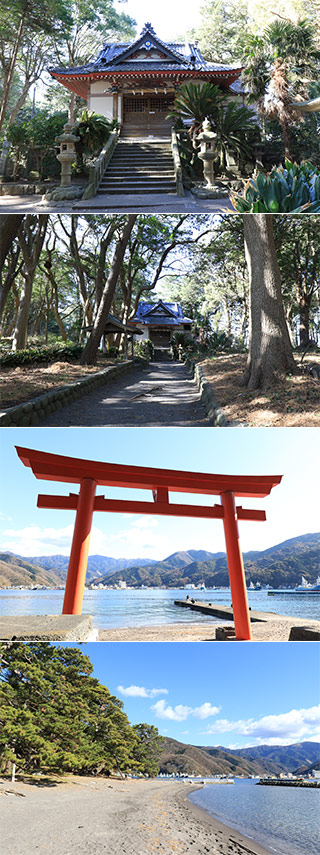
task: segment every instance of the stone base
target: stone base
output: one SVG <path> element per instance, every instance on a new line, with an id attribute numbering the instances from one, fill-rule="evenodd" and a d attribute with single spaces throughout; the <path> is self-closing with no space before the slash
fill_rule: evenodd
<path id="1" fill-rule="evenodd" d="M 221 641 L 232 640 L 236 640 L 235 631 L 234 627 L 230 626 L 231 627 L 217 627 L 216 629 L 215 636 L 216 640 Z"/>
<path id="2" fill-rule="evenodd" d="M 291 627 L 289 638 L 289 641 L 320 641 L 320 631 L 318 625 L 310 626 L 295 626 Z"/>
<path id="3" fill-rule="evenodd" d="M 42 204 L 57 202 L 81 199 L 83 195 L 84 191 L 84 186 L 80 185 L 71 184 L 64 187 L 59 186 L 53 190 L 47 191 L 42 198 Z"/>
<path id="4" fill-rule="evenodd" d="M 198 187 L 192 187 L 191 190 L 192 194 L 198 198 L 205 199 L 218 199 L 230 196 L 228 190 L 221 188 L 217 186 L 211 188 L 204 186 Z"/>
<path id="5" fill-rule="evenodd" d="M 44 193 L 48 193 L 54 189 L 54 184 L 42 183 L 37 184 L 33 182 L 23 183 L 10 183 L 0 182 L 0 196 L 19 196 L 41 195 Z"/>
<path id="6" fill-rule="evenodd" d="M 72 641 L 76 642 L 92 640 L 96 640 L 97 632 L 93 630 L 93 618 L 89 615 L 35 615 L 31 616 L 0 616 L 0 640 L 3 641 L 65 641 Z"/>

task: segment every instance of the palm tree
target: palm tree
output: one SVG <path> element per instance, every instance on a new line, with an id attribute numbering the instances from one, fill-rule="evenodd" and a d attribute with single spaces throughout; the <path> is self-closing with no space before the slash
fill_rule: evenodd
<path id="1" fill-rule="evenodd" d="M 181 86 L 176 96 L 174 107 L 169 116 L 175 119 L 192 120 L 192 124 L 190 130 L 190 135 L 194 135 L 207 117 L 214 117 L 217 113 L 218 108 L 225 104 L 227 96 L 221 90 L 219 86 L 206 82 L 202 85 L 191 83 Z"/>
<path id="2" fill-rule="evenodd" d="M 112 130 L 112 125 L 107 118 L 92 111 L 84 110 L 81 116 L 79 124 L 76 127 L 76 132 L 80 139 L 76 146 L 77 153 L 79 157 L 80 165 L 83 165 L 83 153 L 92 154 L 99 153 L 109 137 Z"/>
<path id="3" fill-rule="evenodd" d="M 218 144 L 220 151 L 220 162 L 223 168 L 225 166 L 226 156 L 228 151 L 235 152 L 239 157 L 246 158 L 252 157 L 252 151 L 254 147 L 258 142 L 260 138 L 260 131 L 256 116 L 253 110 L 250 110 L 246 107 L 237 105 L 233 101 L 224 108 L 220 106 L 217 112 L 214 123 L 218 136 Z"/>
<path id="4" fill-rule="evenodd" d="M 291 105 L 296 95 L 307 97 L 312 80 L 316 76 L 320 53 L 316 46 L 314 29 L 310 22 L 303 20 L 296 24 L 288 20 L 276 20 L 266 28 L 262 38 L 250 35 L 245 49 L 246 65 L 244 77 L 249 89 L 251 101 L 257 101 L 259 113 L 272 117 L 277 116 L 280 123 L 284 145 L 285 158 L 290 158 L 290 122 L 297 122 L 297 114 Z"/>

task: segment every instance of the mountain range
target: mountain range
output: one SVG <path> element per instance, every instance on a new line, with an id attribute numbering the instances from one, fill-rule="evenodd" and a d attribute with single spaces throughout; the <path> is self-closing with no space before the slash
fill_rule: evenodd
<path id="1" fill-rule="evenodd" d="M 87 583 L 115 585 L 122 581 L 133 587 L 144 585 L 149 587 L 183 587 L 189 584 L 203 584 L 207 587 L 226 587 L 229 583 L 226 554 L 222 552 L 212 553 L 205 550 L 191 550 L 185 551 L 177 551 L 161 561 L 149 559 L 119 559 L 98 555 L 90 556 L 88 562 Z M 301 582 L 302 574 L 310 583 L 315 583 L 320 571 L 320 534 L 303 534 L 262 551 L 251 551 L 243 554 L 247 585 L 251 582 L 278 587 L 295 586 Z M 61 587 L 65 582 L 68 564 L 68 557 L 63 555 L 41 556 L 26 558 L 8 552 L 0 554 L 0 588 L 21 585 L 46 585 L 50 587 Z"/>
<path id="2" fill-rule="evenodd" d="M 264 745 L 234 750 L 220 746 L 214 747 L 188 745 L 165 736 L 160 761 L 160 772 L 165 773 L 179 773 L 189 775 L 216 775 L 249 776 L 254 775 L 263 776 L 290 772 L 294 774 L 304 774 L 314 768 L 318 768 L 320 763 L 320 743 L 306 742 L 286 746 L 276 745 L 272 746 Z"/>
<path id="3" fill-rule="evenodd" d="M 142 565 L 137 563 L 125 571 L 121 570 L 113 574 L 109 578 L 101 577 L 100 582 L 109 584 L 118 584 L 121 580 L 133 587 L 144 585 L 152 587 L 164 586 L 171 587 L 182 587 L 191 583 L 198 585 L 202 583 L 207 587 L 228 587 L 229 580 L 226 554 L 221 552 L 213 553 L 191 550 L 187 552 L 177 552 L 162 561 Z M 315 582 L 320 572 L 320 534 L 306 534 L 286 541 L 263 551 L 250 551 L 243 555 L 247 583 L 259 581 L 262 586 L 268 584 L 273 587 L 294 586 L 300 583 L 302 575 L 310 582 Z"/>

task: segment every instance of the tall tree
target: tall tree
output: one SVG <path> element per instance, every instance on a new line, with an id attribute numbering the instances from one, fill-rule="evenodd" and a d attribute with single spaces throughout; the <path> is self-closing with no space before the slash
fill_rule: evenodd
<path id="1" fill-rule="evenodd" d="M 93 364 L 95 361 L 99 345 L 111 307 L 119 277 L 124 256 L 137 216 L 132 214 L 127 216 L 121 233 L 116 243 L 114 254 L 108 278 L 104 287 L 98 311 L 96 315 L 92 332 L 85 347 L 81 357 L 81 364 Z"/>
<path id="2" fill-rule="evenodd" d="M 23 281 L 23 285 L 20 297 L 19 307 L 15 330 L 13 335 L 12 350 L 15 351 L 24 348 L 27 342 L 29 313 L 34 279 L 36 270 L 39 260 L 45 238 L 49 215 L 27 215 L 18 230 L 18 237 L 21 248 L 24 264 L 22 271 Z"/>
<path id="3" fill-rule="evenodd" d="M 89 773 L 98 768 L 111 772 L 114 768 L 123 772 L 136 765 L 133 753 L 140 736 L 134 732 L 122 708 L 122 702 L 114 696 L 92 676 L 93 668 L 89 658 L 76 648 L 56 647 L 47 643 L 0 645 L 0 755 L 2 766 L 15 761 L 21 771 L 68 771 Z"/>
<path id="4" fill-rule="evenodd" d="M 199 41 L 200 48 L 206 59 L 215 62 L 229 62 L 233 63 L 241 60 L 245 36 L 248 23 L 248 4 L 247 0 L 210 0 L 205 0 L 200 9 L 200 24 L 194 34 Z"/>
<path id="5" fill-rule="evenodd" d="M 282 298 L 280 272 L 277 257 L 273 231 L 273 216 L 262 214 L 247 214 L 243 216 L 245 251 L 249 274 L 250 294 L 250 332 L 249 355 L 243 383 L 251 389 L 261 388 L 272 384 L 281 374 L 294 373 L 296 369 L 291 347 Z"/>
<path id="6" fill-rule="evenodd" d="M 98 49 L 102 47 L 104 43 L 114 39 L 117 41 L 134 35 L 134 27 L 135 21 L 123 12 L 118 12 L 115 7 L 114 0 L 72 0 L 72 27 L 66 31 L 64 41 L 54 40 L 56 60 L 60 65 L 77 66 L 85 63 L 96 54 Z M 75 94 L 70 92 L 69 101 L 69 121 L 73 124 L 75 117 Z"/>
<path id="7" fill-rule="evenodd" d="M 320 54 L 316 43 L 314 24 L 307 20 L 300 20 L 296 23 L 289 20 L 276 19 L 267 27 L 262 35 L 248 34 L 244 53 L 245 57 L 244 79 L 246 81 L 250 100 L 258 103 L 260 114 L 272 117 L 277 116 L 281 127 L 285 157 L 291 158 L 291 142 L 290 125 L 301 120 L 292 106 L 295 96 L 307 97 L 313 80 L 317 74 L 317 68 L 320 58 Z"/>
<path id="8" fill-rule="evenodd" d="M 71 27 L 71 0 L 8 0 L 0 13 L 0 57 L 3 75 L 2 92 L 2 102 L 0 110 L 0 132 L 4 124 L 10 92 L 18 59 L 19 53 L 30 40 L 43 40 L 44 35 L 49 35 L 59 42 L 64 32 Z"/>

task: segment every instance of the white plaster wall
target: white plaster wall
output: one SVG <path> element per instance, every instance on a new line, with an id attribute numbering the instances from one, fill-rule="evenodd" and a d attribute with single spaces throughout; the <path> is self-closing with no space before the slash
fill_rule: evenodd
<path id="1" fill-rule="evenodd" d="M 106 95 L 104 96 L 97 96 L 90 94 L 88 105 L 89 110 L 97 113 L 104 116 L 111 121 L 113 118 L 113 96 Z"/>

